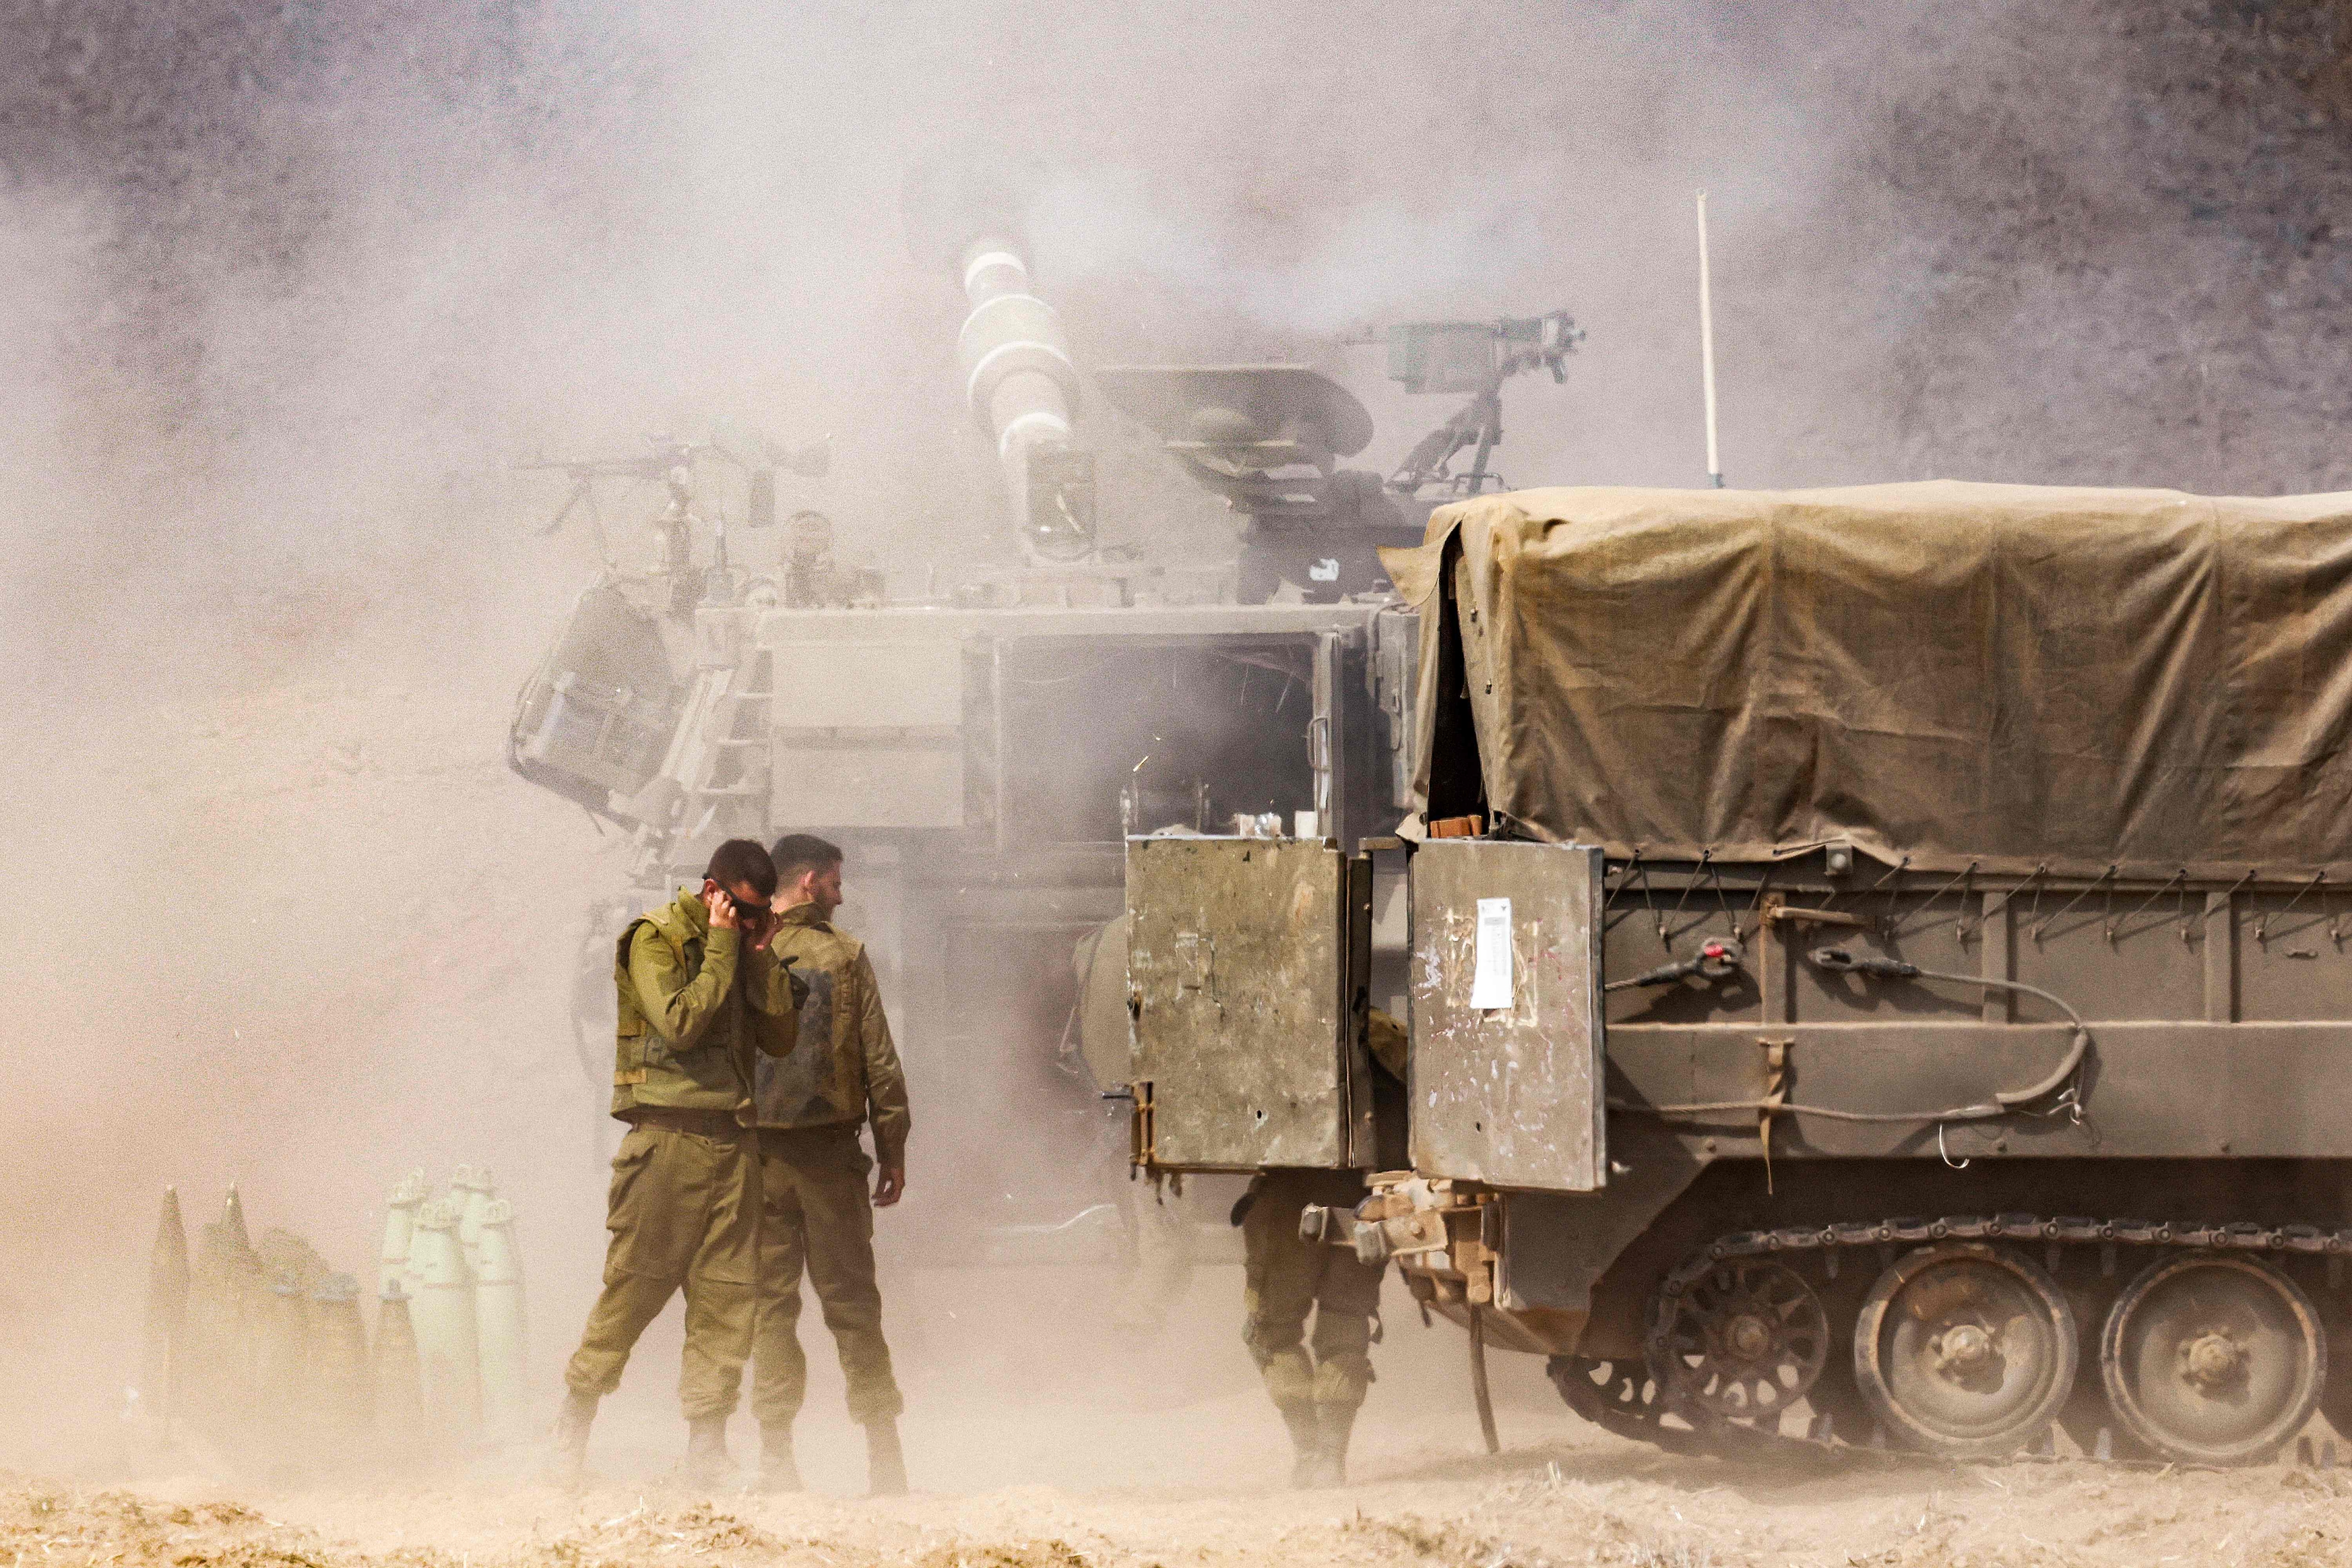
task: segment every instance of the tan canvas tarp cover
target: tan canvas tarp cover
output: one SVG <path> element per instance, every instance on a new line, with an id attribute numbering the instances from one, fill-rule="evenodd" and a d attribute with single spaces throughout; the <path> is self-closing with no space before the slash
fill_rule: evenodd
<path id="1" fill-rule="evenodd" d="M 1384 552 L 1404 596 L 1427 607 L 1451 550 L 1469 697 L 1490 806 L 1540 838 L 1602 844 L 1612 855 L 1756 861 L 1843 839 L 1885 862 L 1921 869 L 2168 879 L 2172 876 L 2352 877 L 2352 495 L 2215 499 L 2167 491 L 1928 483 L 1775 493 L 1564 487 L 1486 497 L 1441 508 L 1419 550 Z M 1442 617 L 1423 615 L 1421 779 L 1426 791 Z"/>

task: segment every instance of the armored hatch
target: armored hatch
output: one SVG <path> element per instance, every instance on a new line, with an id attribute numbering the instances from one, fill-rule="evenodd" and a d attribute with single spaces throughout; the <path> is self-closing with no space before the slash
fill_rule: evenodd
<path id="1" fill-rule="evenodd" d="M 1349 983 L 1366 961 L 1353 950 L 1370 926 L 1354 916 L 1357 901 L 1369 898 L 1369 873 L 1321 840 L 1158 837 L 1131 839 L 1127 846 L 1128 961 L 1139 1156 L 1152 1168 L 1244 1171 L 1265 1166 L 1344 1167 L 1356 1164 L 1371 1128 L 1369 1071 Z"/>

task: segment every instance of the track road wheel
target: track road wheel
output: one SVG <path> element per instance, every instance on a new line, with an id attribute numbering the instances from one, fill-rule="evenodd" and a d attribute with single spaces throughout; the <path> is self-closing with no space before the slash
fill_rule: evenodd
<path id="1" fill-rule="evenodd" d="M 1687 1284 L 1671 1302 L 1671 1322 L 1664 1339 L 1654 1352 L 1650 1371 L 1678 1407 L 1696 1407 L 1717 1417 L 1751 1423 L 1767 1431 L 1777 1429 L 1780 1416 L 1809 1392 L 1823 1369 L 1832 1338 L 1825 1310 L 1811 1287 L 1791 1269 L 1766 1259 L 1725 1261 Z"/>
<path id="2" fill-rule="evenodd" d="M 2254 1463 L 2269 1458 L 2297 1435 L 2317 1408 L 2327 1374 L 2326 1343 L 2316 1312 L 2300 1288 L 2275 1267 L 2253 1255 L 2192 1251 L 2160 1260 L 2139 1275 L 2121 1294 L 2109 1312 L 2101 1340 L 2101 1374 L 2116 1416 L 2140 1441 L 2174 1460 L 2219 1465 Z"/>
<path id="3" fill-rule="evenodd" d="M 1916 1250 L 1884 1271 L 1865 1296 L 1854 1331 L 1854 1373 L 1862 1396 L 1895 1441 L 1916 1449 L 1958 1458 L 2001 1456 L 2015 1451 L 2044 1435 L 2072 1390 L 2078 1362 L 2077 1328 L 2063 1294 L 2041 1269 L 2015 1255 L 1976 1242 L 1947 1242 Z"/>

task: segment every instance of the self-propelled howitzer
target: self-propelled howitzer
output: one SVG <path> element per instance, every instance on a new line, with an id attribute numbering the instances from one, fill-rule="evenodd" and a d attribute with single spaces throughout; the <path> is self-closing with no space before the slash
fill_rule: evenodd
<path id="1" fill-rule="evenodd" d="M 1032 261 L 1016 181 L 943 165 L 919 171 L 906 191 L 910 251 L 965 300 L 957 361 L 972 423 L 994 455 L 1003 486 L 971 500 L 971 541 L 952 580 L 866 573 L 855 592 L 809 517 L 809 565 L 766 571 L 714 560 L 721 494 L 704 505 L 675 463 L 651 471 L 673 487 L 656 570 L 609 573 L 590 589 L 520 700 L 509 753 L 517 769 L 632 835 L 637 887 L 603 910 L 585 941 L 578 1034 L 594 1072 L 610 1030 L 609 925 L 694 875 L 718 840 L 814 831 L 847 850 L 851 899 L 843 917 L 873 957 L 914 1082 L 924 1136 L 962 1151 L 963 1180 L 913 1207 L 953 1215 L 927 1238 L 934 1256 L 987 1237 L 982 1252 L 1049 1244 L 1066 1257 L 1120 1247 L 1121 1130 L 1087 1077 L 1074 949 L 1118 916 L 1129 833 L 1279 828 L 1346 841 L 1389 831 L 1409 807 L 1408 715 L 1417 621 L 1391 591 L 1376 549 L 1414 543 L 1434 501 L 1493 484 L 1486 466 L 1398 486 L 1339 465 L 1371 441 L 1370 415 L 1339 382 L 1307 366 L 1131 367 L 1089 382 L 1077 373 Z M 1096 391 L 1156 433 L 1248 521 L 1238 559 L 1198 559 L 1145 539 L 1103 548 L 1094 463 L 1081 418 Z M 1502 378 L 1573 347 L 1562 318 L 1536 328 L 1479 324 L 1410 329 L 1399 341 L 1428 349 L 1407 368 L 1431 390 L 1488 394 Z M 996 520 L 1010 521 L 1019 559 L 971 560 Z M 776 510 L 749 489 L 738 515 L 755 529 Z M 712 442 L 711 478 L 737 448 Z"/>

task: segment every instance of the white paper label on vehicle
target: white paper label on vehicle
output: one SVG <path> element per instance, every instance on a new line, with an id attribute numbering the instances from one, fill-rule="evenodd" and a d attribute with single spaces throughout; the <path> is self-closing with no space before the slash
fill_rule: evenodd
<path id="1" fill-rule="evenodd" d="M 1515 1006 L 1511 900 L 1507 897 L 1477 900 L 1475 957 L 1470 1007 L 1480 1009 L 1509 1009 Z"/>

